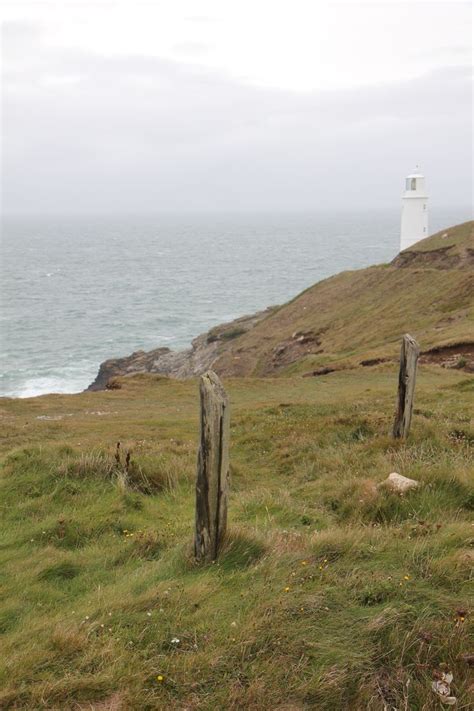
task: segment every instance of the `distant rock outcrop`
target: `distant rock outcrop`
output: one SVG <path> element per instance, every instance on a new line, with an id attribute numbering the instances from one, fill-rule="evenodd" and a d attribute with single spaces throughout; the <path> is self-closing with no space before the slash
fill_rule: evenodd
<path id="1" fill-rule="evenodd" d="M 443 270 L 457 268 L 465 269 L 474 267 L 474 249 L 467 248 L 461 252 L 450 246 L 437 249 L 424 251 L 410 250 L 406 250 L 402 252 L 392 261 L 391 266 L 398 268 L 402 268 L 429 267 Z"/>
<path id="2" fill-rule="evenodd" d="M 103 362 L 100 366 L 97 377 L 87 390 L 92 391 L 102 390 L 115 387 L 113 379 L 119 376 L 126 376 L 141 373 L 154 373 L 175 378 L 186 378 L 200 375 L 210 369 L 222 350 L 235 339 L 246 333 L 262 320 L 274 312 L 277 307 L 271 307 L 255 314 L 241 317 L 231 322 L 214 327 L 209 332 L 200 335 L 192 341 L 191 348 L 181 351 L 173 351 L 165 347 L 158 348 L 151 351 L 136 351 L 129 356 L 109 359 Z"/>

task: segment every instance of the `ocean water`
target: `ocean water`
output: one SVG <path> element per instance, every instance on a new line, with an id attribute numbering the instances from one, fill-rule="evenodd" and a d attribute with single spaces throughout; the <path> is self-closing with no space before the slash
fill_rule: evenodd
<path id="1" fill-rule="evenodd" d="M 317 281 L 342 270 L 355 269 L 391 260 L 399 250 L 399 210 L 356 213 L 272 214 L 221 214 L 77 217 L 73 216 L 13 218 L 3 218 L 0 252 L 1 262 L 1 338 L 0 395 L 25 397 L 54 392 L 80 392 L 92 382 L 102 360 L 162 346 L 185 348 L 195 336 L 217 324 L 271 305 L 282 303 Z M 453 209 L 431 214 L 431 232 L 470 218 L 467 210 Z"/>

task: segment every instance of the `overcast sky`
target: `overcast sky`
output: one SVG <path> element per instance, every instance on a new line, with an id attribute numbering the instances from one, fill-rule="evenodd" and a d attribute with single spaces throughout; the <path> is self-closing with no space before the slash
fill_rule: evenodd
<path id="1" fill-rule="evenodd" d="M 418 162 L 426 175 L 432 203 L 444 207 L 470 204 L 472 185 L 471 150 L 471 14 L 469 2 L 423 0 L 360 2 L 300 0 L 169 0 L 152 2 L 21 2 L 3 3 L 2 42 L 2 179 L 4 212 L 35 213 L 210 210 L 309 210 L 398 206 L 405 176 Z"/>

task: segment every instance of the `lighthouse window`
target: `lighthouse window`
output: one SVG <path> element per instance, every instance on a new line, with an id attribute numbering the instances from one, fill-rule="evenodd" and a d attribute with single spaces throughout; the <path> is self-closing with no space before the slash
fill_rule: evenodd
<path id="1" fill-rule="evenodd" d="M 412 178 L 411 181 L 411 190 L 416 190 L 416 178 Z"/>
<path id="2" fill-rule="evenodd" d="M 407 191 L 410 190 L 410 180 L 408 177 L 406 180 L 406 189 Z"/>

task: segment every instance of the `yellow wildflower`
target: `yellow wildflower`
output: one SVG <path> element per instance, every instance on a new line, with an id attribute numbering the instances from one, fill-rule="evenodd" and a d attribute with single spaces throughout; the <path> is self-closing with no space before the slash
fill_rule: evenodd
<path id="1" fill-rule="evenodd" d="M 162 682 L 164 681 L 164 677 L 162 675 L 158 675 L 156 678 L 156 679 L 158 682 Z"/>

